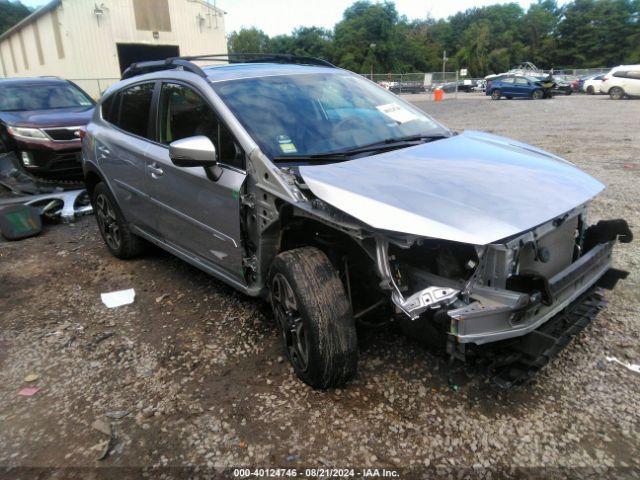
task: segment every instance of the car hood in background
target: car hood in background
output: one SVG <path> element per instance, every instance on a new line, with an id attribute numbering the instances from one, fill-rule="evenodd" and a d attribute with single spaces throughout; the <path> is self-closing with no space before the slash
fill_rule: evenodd
<path id="1" fill-rule="evenodd" d="M 326 165 L 300 167 L 300 173 L 308 187 L 318 198 L 377 229 L 480 245 L 488 244 L 525 231 L 561 215 L 591 199 L 604 188 L 602 184 L 570 163 L 552 154 L 516 141 L 480 132 L 469 131 L 449 138 L 372 156 Z"/>
<path id="2" fill-rule="evenodd" d="M 39 128 L 58 127 L 77 126 L 86 125 L 90 120 L 93 114 L 94 106 L 84 107 L 58 109 L 54 109 L 27 111 L 10 111 L 0 112 L 0 119 L 7 124 L 15 126 Z"/>

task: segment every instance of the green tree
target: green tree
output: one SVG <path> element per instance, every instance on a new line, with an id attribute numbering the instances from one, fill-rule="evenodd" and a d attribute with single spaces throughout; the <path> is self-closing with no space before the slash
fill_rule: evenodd
<path id="1" fill-rule="evenodd" d="M 334 28 L 333 59 L 342 67 L 360 72 L 375 71 L 391 71 L 393 62 L 394 42 L 398 39 L 395 34 L 399 16 L 393 3 L 386 1 L 382 3 L 373 3 L 367 0 L 359 0 L 345 10 L 342 20 Z"/>
<path id="2" fill-rule="evenodd" d="M 269 52 L 269 48 L 270 38 L 261 30 L 254 27 L 248 29 L 244 28 L 237 32 L 232 32 L 228 38 L 228 49 L 230 53 L 260 53 Z"/>
<path id="3" fill-rule="evenodd" d="M 4 32 L 20 21 L 31 13 L 31 10 L 19 1 L 0 0 L 0 33 Z"/>

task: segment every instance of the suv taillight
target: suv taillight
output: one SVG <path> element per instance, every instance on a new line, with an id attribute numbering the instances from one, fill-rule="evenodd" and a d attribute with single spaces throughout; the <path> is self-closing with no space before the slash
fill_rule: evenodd
<path id="1" fill-rule="evenodd" d="M 602 82 L 605 82 L 609 80 L 609 78 L 607 77 L 603 77 Z"/>

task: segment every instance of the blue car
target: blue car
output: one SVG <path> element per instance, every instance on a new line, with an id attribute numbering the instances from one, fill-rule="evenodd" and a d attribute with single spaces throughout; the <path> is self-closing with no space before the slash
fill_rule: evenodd
<path id="1" fill-rule="evenodd" d="M 505 96 L 507 99 L 518 98 L 524 98 L 541 99 L 549 97 L 550 87 L 537 78 L 519 75 L 503 75 L 487 81 L 486 95 L 490 95 L 493 100 L 498 100 Z"/>

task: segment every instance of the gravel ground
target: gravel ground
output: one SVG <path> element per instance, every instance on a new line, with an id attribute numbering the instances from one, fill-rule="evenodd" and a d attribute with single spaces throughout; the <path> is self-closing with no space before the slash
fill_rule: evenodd
<path id="1" fill-rule="evenodd" d="M 632 272 L 608 297 L 611 305 L 528 387 L 503 392 L 489 387 L 484 377 L 472 376 L 453 389 L 448 380 L 446 361 L 399 335 L 395 330 L 359 331 L 360 360 L 358 377 L 343 390 L 315 391 L 298 381 L 280 351 L 277 333 L 266 305 L 241 295 L 168 254 L 153 250 L 138 260 L 120 261 L 108 255 L 91 216 L 71 225 L 48 226 L 42 236 L 16 243 L 0 243 L 0 478 L 32 476 L 137 478 L 142 466 L 166 477 L 194 474 L 193 466 L 215 475 L 232 466 L 297 468 L 312 467 L 388 467 L 408 476 L 451 476 L 455 478 L 639 478 L 640 375 L 605 360 L 606 354 L 640 364 L 639 242 L 617 246 L 615 264 Z M 611 101 L 604 97 L 571 96 L 547 101 L 492 101 L 480 95 L 461 94 L 461 101 L 414 101 L 451 128 L 484 130 L 522 140 L 566 157 L 609 186 L 593 205 L 592 219 L 625 217 L 635 230 L 640 223 L 640 101 Z M 99 293 L 127 288 L 137 290 L 133 305 L 106 310 Z M 108 437 L 92 426 L 97 419 L 113 427 L 114 437 L 108 457 L 98 461 Z M 41 388 L 33 397 L 17 395 L 26 385 Z M 29 384 L 24 378 L 33 372 L 39 377 Z"/>

